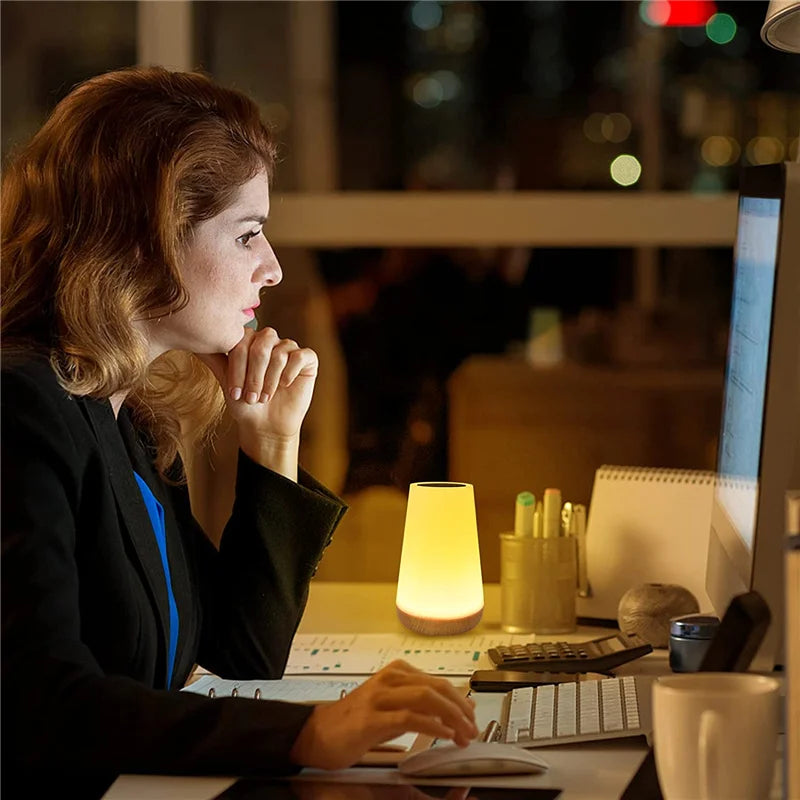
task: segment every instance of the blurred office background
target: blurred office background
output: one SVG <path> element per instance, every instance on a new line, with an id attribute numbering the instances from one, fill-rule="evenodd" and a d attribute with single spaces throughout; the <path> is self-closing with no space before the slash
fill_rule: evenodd
<path id="1" fill-rule="evenodd" d="M 284 266 L 285 283 L 265 295 L 260 321 L 320 351 L 321 374 L 303 445 L 303 462 L 353 506 L 320 570 L 320 578 L 395 579 L 407 489 L 411 481 L 451 479 L 475 483 L 485 578 L 498 580 L 497 534 L 511 525 L 516 491 L 558 485 L 568 500 L 589 503 L 595 468 L 603 463 L 708 469 L 715 465 L 731 284 L 737 174 L 741 166 L 798 159 L 800 72 L 796 56 L 770 50 L 759 38 L 766 2 L 548 2 L 184 2 L 2 2 L 2 157 L 34 132 L 53 106 L 75 83 L 98 72 L 138 63 L 201 69 L 254 97 L 283 145 L 267 232 Z M 216 536 L 229 501 L 233 453 L 224 435 L 216 452 L 197 456 L 197 513 Z"/>

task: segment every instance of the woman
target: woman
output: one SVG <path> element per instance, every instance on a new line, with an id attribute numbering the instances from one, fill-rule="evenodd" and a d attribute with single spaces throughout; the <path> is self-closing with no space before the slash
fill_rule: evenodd
<path id="1" fill-rule="evenodd" d="M 338 703 L 311 707 L 263 701 L 215 700 L 179 692 L 195 662 L 228 677 L 275 678 L 281 676 L 316 566 L 345 507 L 297 466 L 300 425 L 309 406 L 318 366 L 316 355 L 268 328 L 256 333 L 246 327 L 262 290 L 280 282 L 281 270 L 264 233 L 275 150 L 252 101 L 201 76 L 150 68 L 111 72 L 80 85 L 59 104 L 46 124 L 6 170 L 2 195 L 3 400 L 3 788 L 38 797 L 49 785 L 70 796 L 99 796 L 119 772 L 283 773 L 305 766 L 337 768 L 352 764 L 372 745 L 409 730 L 466 742 L 476 734 L 472 706 L 446 682 L 396 662 Z M 181 442 L 210 431 L 223 399 L 237 426 L 240 447 L 235 507 L 217 551 L 192 518 L 179 453 Z"/>

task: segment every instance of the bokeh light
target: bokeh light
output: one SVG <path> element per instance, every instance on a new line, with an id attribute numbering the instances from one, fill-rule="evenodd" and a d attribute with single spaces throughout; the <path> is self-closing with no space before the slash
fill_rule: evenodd
<path id="1" fill-rule="evenodd" d="M 586 138 L 595 143 L 613 142 L 618 143 L 625 141 L 630 135 L 632 127 L 630 120 L 625 114 L 618 112 L 607 114 L 600 112 L 593 112 L 584 120 L 583 131 Z"/>
<path id="2" fill-rule="evenodd" d="M 435 29 L 442 23 L 443 13 L 440 3 L 433 0 L 421 0 L 418 2 L 414 3 L 411 9 L 411 19 L 413 24 L 418 28 L 426 31 Z"/>
<path id="3" fill-rule="evenodd" d="M 614 143 L 619 143 L 626 140 L 630 134 L 631 130 L 631 123 L 628 117 L 624 113 L 615 112 L 605 116 L 601 123 L 601 132 L 605 139 Z"/>
<path id="4" fill-rule="evenodd" d="M 670 4 L 665 0 L 642 0 L 639 5 L 639 14 L 642 21 L 651 26 L 663 26 L 668 21 L 670 10 Z"/>
<path id="5" fill-rule="evenodd" d="M 701 155 L 704 161 L 709 165 L 715 167 L 729 166 L 737 162 L 741 153 L 741 149 L 738 143 L 734 138 L 720 135 L 715 135 L 706 138 L 701 145 Z"/>
<path id="6" fill-rule="evenodd" d="M 431 78 L 439 82 L 442 88 L 443 100 L 448 101 L 453 99 L 460 93 L 462 86 L 461 81 L 456 73 L 450 70 L 438 70 L 432 73 Z"/>
<path id="7" fill-rule="evenodd" d="M 602 143 L 605 139 L 602 130 L 602 125 L 606 115 L 599 112 L 594 112 L 585 119 L 583 126 L 584 135 L 591 141 L 597 143 Z"/>
<path id="8" fill-rule="evenodd" d="M 734 19 L 729 14 L 723 13 L 718 13 L 713 15 L 706 25 L 706 34 L 711 41 L 717 44 L 726 44 L 732 41 L 736 35 L 737 29 L 737 25 Z"/>
<path id="9" fill-rule="evenodd" d="M 784 159 L 785 149 L 783 142 L 778 138 L 769 136 L 760 136 L 752 138 L 747 144 L 746 149 L 746 155 L 747 159 L 751 164 L 757 165 L 781 162 Z"/>
<path id="10" fill-rule="evenodd" d="M 476 10 L 471 5 L 463 5 L 448 11 L 447 19 L 444 26 L 444 43 L 448 50 L 455 53 L 464 53 L 469 51 L 474 45 L 479 31 L 480 23 Z"/>
<path id="11" fill-rule="evenodd" d="M 633 155 L 627 154 L 618 155 L 611 163 L 610 168 L 611 179 L 616 183 L 622 186 L 630 186 L 634 184 L 639 180 L 642 170 L 640 162 Z"/>
<path id="12" fill-rule="evenodd" d="M 420 78 L 413 84 L 412 96 L 415 103 L 425 109 L 431 109 L 440 105 L 444 99 L 444 90 L 441 83 L 432 76 L 425 76 Z"/>

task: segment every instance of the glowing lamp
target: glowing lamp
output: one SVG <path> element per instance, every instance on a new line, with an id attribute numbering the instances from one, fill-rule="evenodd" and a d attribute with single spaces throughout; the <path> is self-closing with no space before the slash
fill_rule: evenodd
<path id="1" fill-rule="evenodd" d="M 482 617 L 484 601 L 473 487 L 469 484 L 449 482 L 425 482 L 410 484 L 396 598 L 397 613 L 401 622 L 412 631 L 428 635 L 445 635 L 462 633 L 475 627 Z"/>

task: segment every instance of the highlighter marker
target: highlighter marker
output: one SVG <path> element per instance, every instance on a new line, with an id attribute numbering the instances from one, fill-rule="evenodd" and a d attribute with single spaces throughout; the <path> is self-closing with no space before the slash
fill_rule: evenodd
<path id="1" fill-rule="evenodd" d="M 533 516 L 535 508 L 535 497 L 530 491 L 523 491 L 518 494 L 516 499 L 515 514 L 515 535 L 521 537 L 531 537 L 534 535 L 533 524 Z"/>
<path id="2" fill-rule="evenodd" d="M 547 488 L 544 494 L 543 521 L 543 536 L 546 538 L 555 538 L 559 536 L 561 523 L 561 494 L 560 490 L 553 488 Z"/>

